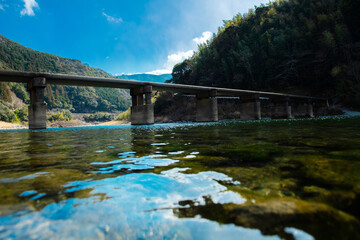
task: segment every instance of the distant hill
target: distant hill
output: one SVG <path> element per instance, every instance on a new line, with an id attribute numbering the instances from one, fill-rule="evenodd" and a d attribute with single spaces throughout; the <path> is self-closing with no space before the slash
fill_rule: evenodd
<path id="1" fill-rule="evenodd" d="M 130 80 L 135 80 L 149 82 L 158 82 L 163 83 L 167 80 L 168 80 L 172 79 L 172 75 L 170 74 L 155 75 L 151 74 L 134 74 L 130 75 L 125 75 L 117 76 L 120 78 Z"/>
<path id="2" fill-rule="evenodd" d="M 21 45 L 15 42 L 0 35 L 0 69 L 6 70 L 7 69 L 12 70 L 25 71 L 40 72 L 59 73 L 79 75 L 93 76 L 106 77 L 112 77 L 111 75 L 100 69 L 92 68 L 78 60 L 72 59 L 63 58 L 52 54 L 36 51 Z"/>
<path id="3" fill-rule="evenodd" d="M 57 73 L 69 74 L 86 76 L 109 77 L 114 77 L 100 69 L 93 68 L 85 64 L 78 60 L 63 58 L 52 54 L 39 52 L 23 46 L 5 37 L 0 35 L 0 70 L 10 70 Z M 113 89 L 86 87 L 56 86 L 47 86 L 45 93 L 45 99 L 48 109 L 68 109 L 74 112 L 91 112 L 100 111 L 109 112 L 125 110 L 130 106 L 130 97 L 127 91 L 120 89 Z M 24 84 L 14 83 L 0 83 L 0 120 L 9 120 L 5 116 L 11 108 L 13 110 L 29 102 L 29 96 Z"/>

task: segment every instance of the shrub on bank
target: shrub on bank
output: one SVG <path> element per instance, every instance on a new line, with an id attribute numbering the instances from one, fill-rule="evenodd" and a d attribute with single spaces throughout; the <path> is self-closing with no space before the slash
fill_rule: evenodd
<path id="1" fill-rule="evenodd" d="M 130 121 L 130 115 L 131 113 L 130 108 L 124 112 L 120 113 L 116 118 L 117 121 Z"/>
<path id="2" fill-rule="evenodd" d="M 18 121 L 23 122 L 27 122 L 28 120 L 28 108 L 26 107 L 22 107 L 24 108 L 19 108 L 14 111 L 14 113 Z"/>
<path id="3" fill-rule="evenodd" d="M 28 120 L 28 112 L 27 107 L 19 108 L 15 110 L 13 110 L 7 105 L 1 102 L 0 103 L 0 121 L 11 122 L 27 122 Z"/>
<path id="4" fill-rule="evenodd" d="M 52 122 L 59 121 L 70 121 L 72 119 L 72 115 L 70 111 L 68 110 L 63 110 L 63 111 L 53 114 L 48 118 L 48 121 Z"/>
<path id="5" fill-rule="evenodd" d="M 113 120 L 113 116 L 111 114 L 107 113 L 95 113 L 97 114 L 92 114 L 86 115 L 84 116 L 84 120 L 87 122 L 98 122 L 96 121 L 102 122 L 109 121 Z"/>
<path id="6" fill-rule="evenodd" d="M 12 110 L 11 112 L 11 109 L 4 104 L 0 102 L 0 121 L 11 122 L 16 122 L 16 116 Z"/>

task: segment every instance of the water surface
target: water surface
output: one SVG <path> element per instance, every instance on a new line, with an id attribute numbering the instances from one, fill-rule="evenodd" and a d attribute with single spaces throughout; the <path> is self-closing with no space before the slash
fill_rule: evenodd
<path id="1" fill-rule="evenodd" d="M 234 121 L 204 124 L 164 124 L 145 127 L 123 126 L 50 129 L 43 131 L 0 131 L 0 239 L 360 239 L 360 117 L 344 118 L 239 122 Z"/>

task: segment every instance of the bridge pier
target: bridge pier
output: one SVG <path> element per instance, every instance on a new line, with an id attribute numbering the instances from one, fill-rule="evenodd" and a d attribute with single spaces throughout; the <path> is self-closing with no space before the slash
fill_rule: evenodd
<path id="1" fill-rule="evenodd" d="M 242 96 L 240 100 L 241 102 L 240 116 L 241 120 L 261 120 L 261 102 L 259 96 L 260 95 L 253 95 L 253 96 L 249 98 L 243 97 Z"/>
<path id="2" fill-rule="evenodd" d="M 272 109 L 271 117 L 275 119 L 284 119 L 282 118 L 290 119 L 294 118 L 292 114 L 292 108 L 290 100 L 287 96 L 286 98 L 282 99 L 272 99 L 273 106 Z"/>
<path id="3" fill-rule="evenodd" d="M 325 101 L 316 101 L 313 106 L 314 109 L 313 110 L 315 116 L 323 116 L 327 114 L 329 109 L 329 104 L 327 100 Z"/>
<path id="4" fill-rule="evenodd" d="M 292 114 L 292 108 L 291 103 L 289 98 L 286 98 L 285 100 L 285 104 L 286 118 L 288 119 L 292 119 L 294 118 Z"/>
<path id="5" fill-rule="evenodd" d="M 311 99 L 308 99 L 307 104 L 307 117 L 314 118 L 313 105 L 313 103 Z"/>
<path id="6" fill-rule="evenodd" d="M 217 122 L 218 120 L 218 108 L 216 95 L 217 91 L 213 90 L 209 92 L 202 92 L 197 94 L 196 97 L 196 121 L 199 122 Z"/>
<path id="7" fill-rule="evenodd" d="M 131 89 L 130 92 L 132 98 L 131 117 L 130 117 L 132 126 L 133 125 L 149 125 L 154 124 L 154 106 L 151 102 L 152 87 L 151 85 L 147 85 L 145 86 Z M 145 96 L 145 105 L 144 102 L 144 94 Z"/>
<path id="8" fill-rule="evenodd" d="M 46 129 L 46 104 L 44 101 L 44 90 L 46 86 L 46 79 L 44 78 L 34 78 L 34 79 L 28 82 L 28 90 L 30 93 L 30 104 L 28 108 L 29 124 L 29 129 Z"/>
<path id="9" fill-rule="evenodd" d="M 304 102 L 302 101 L 295 101 L 294 106 L 293 113 L 295 118 L 304 118 L 306 115 L 306 106 Z"/>
<path id="10" fill-rule="evenodd" d="M 305 117 L 314 118 L 313 105 L 313 101 L 310 99 L 306 100 L 302 100 L 298 102 L 295 102 L 296 105 L 294 111 L 294 116 L 297 117 L 303 118 Z"/>

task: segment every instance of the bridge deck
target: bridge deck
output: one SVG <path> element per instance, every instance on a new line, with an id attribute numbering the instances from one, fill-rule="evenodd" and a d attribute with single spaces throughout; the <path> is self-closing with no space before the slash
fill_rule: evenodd
<path id="1" fill-rule="evenodd" d="M 256 94 L 262 97 L 272 97 L 283 98 L 285 97 L 301 99 L 324 100 L 327 99 L 306 96 L 298 95 L 277 93 L 237 89 L 210 87 L 191 85 L 147 82 L 132 80 L 127 80 L 116 78 L 111 78 L 89 77 L 73 75 L 46 73 L 25 72 L 17 71 L 0 71 L 0 81 L 11 82 L 18 82 L 27 83 L 32 79 L 38 77 L 45 77 L 47 84 L 59 85 L 82 86 L 100 87 L 129 89 L 148 85 L 152 86 L 154 90 L 162 90 L 176 92 L 193 95 L 194 94 L 216 90 L 216 96 L 234 96 L 238 97 L 255 95 Z"/>

